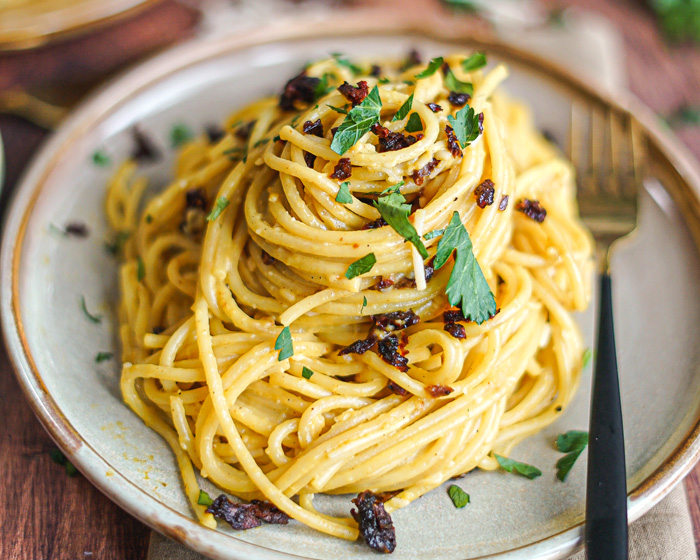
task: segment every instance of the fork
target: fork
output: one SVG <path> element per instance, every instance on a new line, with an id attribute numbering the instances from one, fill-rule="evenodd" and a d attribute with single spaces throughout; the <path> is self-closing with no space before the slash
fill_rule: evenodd
<path id="1" fill-rule="evenodd" d="M 595 238 L 600 290 L 597 343 L 589 425 L 589 445 L 586 500 L 585 544 L 588 560 L 626 560 L 628 556 L 627 495 L 624 441 L 613 318 L 610 254 L 614 242 L 632 232 L 636 228 L 638 191 L 643 177 L 642 143 L 637 124 L 630 115 L 614 108 L 583 107 L 575 104 L 572 108 L 568 154 L 579 178 L 578 200 L 581 217 Z"/>

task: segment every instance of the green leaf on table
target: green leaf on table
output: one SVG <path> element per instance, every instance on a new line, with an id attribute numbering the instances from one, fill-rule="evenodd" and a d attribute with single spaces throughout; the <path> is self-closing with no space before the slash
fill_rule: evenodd
<path id="1" fill-rule="evenodd" d="M 564 457 L 560 458 L 556 464 L 557 472 L 557 478 L 564 483 L 569 472 L 580 455 L 588 444 L 589 436 L 588 432 L 571 430 L 563 434 L 558 435 L 556 441 L 556 448 L 561 452 L 566 454 Z"/>
<path id="2" fill-rule="evenodd" d="M 376 258 L 374 253 L 370 253 L 350 264 L 345 273 L 345 277 L 348 279 L 352 279 L 370 271 L 376 263 Z"/>
<path id="3" fill-rule="evenodd" d="M 470 501 L 470 496 L 458 486 L 453 484 L 448 487 L 448 494 L 453 503 L 456 508 L 462 508 L 466 506 Z"/>
<path id="4" fill-rule="evenodd" d="M 494 453 L 494 456 L 503 469 L 510 473 L 514 472 L 523 476 L 531 480 L 540 476 L 542 473 L 539 469 L 531 465 L 513 460 L 514 459 L 507 458 Z"/>

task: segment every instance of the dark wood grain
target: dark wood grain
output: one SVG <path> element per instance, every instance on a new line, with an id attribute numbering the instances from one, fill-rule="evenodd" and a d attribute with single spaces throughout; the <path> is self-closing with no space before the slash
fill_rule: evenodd
<path id="1" fill-rule="evenodd" d="M 81 476 L 68 477 L 64 469 L 50 460 L 49 451 L 55 447 L 33 415 L 13 375 L 5 350 L 0 347 L 0 404 L 6 424 L 0 434 L 0 530 L 0 558 L 4 560 L 81 560 L 85 559 L 116 560 L 145 560 L 150 530 L 113 504 Z M 700 105 L 700 48 L 692 46 L 668 46 L 658 31 L 652 15 L 642 2 L 630 0 L 562 0 L 542 0 L 549 7 L 568 6 L 600 12 L 615 23 L 622 33 L 625 42 L 630 86 L 633 92 L 661 115 L 667 115 L 683 104 Z M 7 160 L 7 181 L 2 198 L 4 202 L 28 160 L 45 135 L 41 130 L 18 119 L 0 116 L 0 129 L 6 146 Z M 700 534 L 700 466 L 686 480 L 696 537 Z M 675 131 L 700 159 L 700 127 L 686 127 Z M 47 67 L 46 76 L 53 71 Z"/>

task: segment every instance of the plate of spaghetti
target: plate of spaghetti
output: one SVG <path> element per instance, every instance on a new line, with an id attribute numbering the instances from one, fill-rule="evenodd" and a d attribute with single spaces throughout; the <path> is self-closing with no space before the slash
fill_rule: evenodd
<path id="1" fill-rule="evenodd" d="M 639 234 L 614 256 L 621 381 L 627 435 L 629 514 L 635 520 L 657 502 L 694 465 L 698 452 L 697 328 L 700 324 L 698 229 L 698 175 L 682 149 L 632 100 L 613 100 L 547 63 L 493 40 L 465 39 L 458 23 L 442 26 L 439 36 L 416 32 L 416 22 L 397 22 L 388 34 L 366 19 L 361 34 L 350 16 L 308 36 L 303 23 L 270 32 L 184 45 L 137 68 L 104 88 L 75 113 L 38 157 L 19 190 L 6 226 L 2 253 L 3 325 L 20 381 L 40 419 L 78 468 L 118 504 L 159 531 L 215 559 L 373 557 L 378 550 L 402 558 L 561 558 L 578 548 L 582 528 L 592 329 L 592 239 L 578 218 L 575 176 L 561 149 L 573 103 L 626 113 L 646 127 L 652 181 L 642 196 Z"/>

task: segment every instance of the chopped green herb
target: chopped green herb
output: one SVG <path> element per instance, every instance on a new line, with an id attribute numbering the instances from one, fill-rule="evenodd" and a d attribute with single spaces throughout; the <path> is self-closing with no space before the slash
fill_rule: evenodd
<path id="1" fill-rule="evenodd" d="M 290 331 L 289 326 L 285 326 L 276 340 L 274 348 L 276 350 L 280 350 L 278 358 L 278 361 L 282 361 L 294 355 L 291 335 Z"/>
<path id="2" fill-rule="evenodd" d="M 254 143 L 253 148 L 259 147 L 259 146 L 267 144 L 269 142 L 269 138 L 263 138 Z"/>
<path id="3" fill-rule="evenodd" d="M 475 53 L 463 61 L 462 60 L 461 66 L 464 71 L 468 72 L 482 68 L 486 65 L 487 61 L 485 54 L 480 52 L 475 52 Z"/>
<path id="4" fill-rule="evenodd" d="M 142 282 L 145 276 L 145 267 L 142 258 L 139 256 L 137 260 L 137 278 L 139 282 Z"/>
<path id="5" fill-rule="evenodd" d="M 210 213 L 206 217 L 207 221 L 211 222 L 216 220 L 230 203 L 225 197 L 219 197 Z"/>
<path id="6" fill-rule="evenodd" d="M 192 131 L 188 126 L 183 123 L 178 123 L 173 126 L 170 132 L 170 136 L 171 146 L 175 148 L 180 146 L 188 141 L 193 138 L 194 135 Z"/>
<path id="7" fill-rule="evenodd" d="M 374 253 L 369 253 L 360 259 L 350 264 L 345 273 L 345 277 L 348 279 L 352 279 L 370 271 L 376 262 L 376 258 Z"/>
<path id="8" fill-rule="evenodd" d="M 49 453 L 52 460 L 59 465 L 63 466 L 68 476 L 72 477 L 76 475 L 78 472 L 75 466 L 70 463 L 63 453 L 58 449 L 52 449 Z"/>
<path id="9" fill-rule="evenodd" d="M 591 348 L 586 348 L 583 353 L 582 356 L 582 369 L 588 367 L 586 366 L 590 363 L 592 356 L 592 352 Z"/>
<path id="10" fill-rule="evenodd" d="M 675 110 L 667 119 L 669 125 L 673 127 L 681 125 L 700 125 L 700 106 L 693 107 L 693 106 L 684 105 Z"/>
<path id="11" fill-rule="evenodd" d="M 349 190 L 350 183 L 346 181 L 340 184 L 339 190 L 336 197 L 335 196 L 335 201 L 344 204 L 352 204 L 353 200 L 352 196 Z"/>
<path id="12" fill-rule="evenodd" d="M 443 62 L 443 57 L 438 57 L 432 59 L 426 68 L 418 74 L 414 76 L 417 79 L 423 79 L 431 76 L 442 66 Z"/>
<path id="13" fill-rule="evenodd" d="M 68 462 L 65 465 L 65 469 L 66 473 L 69 477 L 73 477 L 77 475 L 78 474 L 78 470 L 77 469 L 72 463 Z"/>
<path id="14" fill-rule="evenodd" d="M 333 53 L 332 55 L 335 60 L 338 64 L 347 68 L 355 75 L 359 75 L 363 74 L 363 69 L 360 67 L 354 64 L 347 59 L 343 57 L 342 53 Z"/>
<path id="15" fill-rule="evenodd" d="M 444 234 L 445 230 L 446 229 L 437 229 L 439 230 L 434 230 L 426 233 L 423 237 L 425 240 L 429 240 L 440 236 Z"/>
<path id="16" fill-rule="evenodd" d="M 472 13 L 477 13 L 480 9 L 475 5 L 473 0 L 441 0 L 446 4 L 455 10 L 459 10 Z"/>
<path id="17" fill-rule="evenodd" d="M 127 231 L 119 231 L 112 242 L 105 242 L 105 247 L 108 252 L 113 255 L 118 255 L 121 253 L 126 242 L 129 238 L 131 234 Z"/>
<path id="18" fill-rule="evenodd" d="M 423 126 L 422 121 L 418 113 L 413 112 L 410 116 L 405 128 L 406 131 L 410 133 L 421 131 L 423 130 Z"/>
<path id="19" fill-rule="evenodd" d="M 386 77 L 380 77 L 378 80 L 379 83 L 382 84 L 386 84 L 390 83 L 390 79 Z"/>
<path id="20" fill-rule="evenodd" d="M 564 483 L 567 477 L 569 472 L 576 461 L 588 444 L 589 437 L 588 432 L 571 430 L 557 436 L 556 442 L 556 446 L 559 451 L 567 454 L 556 462 L 557 473 L 557 478 Z"/>
<path id="21" fill-rule="evenodd" d="M 100 351 L 96 356 L 95 361 L 97 363 L 101 363 L 105 361 L 107 361 L 113 358 L 113 353 L 111 352 L 104 352 Z"/>
<path id="22" fill-rule="evenodd" d="M 50 232 L 64 237 L 67 236 L 67 232 L 52 223 L 49 223 L 48 228 Z"/>
<path id="23" fill-rule="evenodd" d="M 448 494 L 453 503 L 456 508 L 462 508 L 466 506 L 470 501 L 470 496 L 465 492 L 458 486 L 453 484 L 448 487 Z"/>
<path id="24" fill-rule="evenodd" d="M 411 110 L 413 101 L 414 94 L 412 93 L 407 99 L 401 106 L 393 117 L 392 122 L 405 118 Z"/>
<path id="25" fill-rule="evenodd" d="M 334 78 L 335 76 L 329 73 L 324 73 L 320 80 L 315 89 L 314 95 L 317 100 L 323 97 L 335 88 L 329 84 L 329 78 Z"/>
<path id="26" fill-rule="evenodd" d="M 94 164 L 100 167 L 105 167 L 111 164 L 111 159 L 104 150 L 96 150 L 92 155 L 92 160 Z"/>
<path id="27" fill-rule="evenodd" d="M 82 310 L 87 318 L 92 322 L 96 324 L 101 323 L 102 317 L 101 315 L 93 315 L 87 310 L 85 298 L 84 296 L 81 296 L 80 302 Z"/>
<path id="28" fill-rule="evenodd" d="M 364 309 L 367 305 L 367 299 L 365 295 L 363 298 L 363 303 L 360 312 L 362 314 Z"/>
<path id="29" fill-rule="evenodd" d="M 248 152 L 248 146 L 247 144 L 244 146 L 231 148 L 221 153 L 224 155 L 228 155 L 230 161 L 242 161 L 246 164 Z"/>
<path id="30" fill-rule="evenodd" d="M 462 148 L 466 147 L 478 137 L 480 133 L 479 126 L 479 117 L 471 107 L 467 104 L 456 114 L 456 118 L 449 115 L 447 118 L 454 131 L 457 138 Z"/>
<path id="31" fill-rule="evenodd" d="M 370 130 L 371 126 L 379 120 L 382 105 L 377 85 L 375 86 L 362 102 L 361 104 L 351 109 L 346 117 L 338 128 L 331 144 L 331 149 L 337 154 L 342 155 L 349 149 L 366 133 Z"/>
<path id="32" fill-rule="evenodd" d="M 302 371 L 302 376 L 307 380 L 311 378 L 314 373 L 313 371 L 305 366 L 303 366 Z"/>
<path id="33" fill-rule="evenodd" d="M 386 189 L 381 193 L 375 204 L 383 219 L 400 235 L 415 246 L 424 259 L 428 258 L 428 253 L 413 225 L 411 223 L 408 218 L 411 212 L 411 205 L 406 203 L 406 198 L 398 191 L 403 182 Z"/>
<path id="34" fill-rule="evenodd" d="M 145 220 L 147 224 L 151 224 L 153 222 L 153 218 L 151 214 L 147 214 L 145 217 Z"/>
<path id="35" fill-rule="evenodd" d="M 347 115 L 348 114 L 348 110 L 345 108 L 341 108 L 330 105 L 327 105 L 329 108 L 338 113 Z"/>
<path id="36" fill-rule="evenodd" d="M 548 24 L 552 27 L 559 28 L 564 28 L 566 24 L 565 15 L 565 8 L 557 6 L 550 10 L 547 16 L 547 20 Z"/>
<path id="37" fill-rule="evenodd" d="M 453 92 L 469 94 L 471 97 L 473 94 L 473 85 L 468 82 L 463 82 L 456 78 L 456 77 L 452 71 L 449 68 L 445 76 L 445 85 L 447 89 Z"/>
<path id="38" fill-rule="evenodd" d="M 301 114 L 296 114 L 290 123 L 290 125 L 293 129 L 295 127 L 299 120 L 301 116 Z"/>
<path id="39" fill-rule="evenodd" d="M 273 142 L 277 142 L 281 141 L 281 137 L 278 135 L 273 138 Z"/>
<path id="40" fill-rule="evenodd" d="M 210 497 L 206 491 L 202 490 L 201 489 L 199 494 L 198 501 L 198 505 L 207 506 L 207 507 L 212 505 L 214 500 Z"/>
<path id="41" fill-rule="evenodd" d="M 494 296 L 472 251 L 472 243 L 468 233 L 461 221 L 459 214 L 456 210 L 438 245 L 433 266 L 435 270 L 439 270 L 456 250 L 456 254 L 452 271 L 446 289 L 449 303 L 454 306 L 461 304 L 462 312 L 465 318 L 470 319 L 480 324 L 492 317 L 496 312 L 496 304 Z"/>
<path id="42" fill-rule="evenodd" d="M 506 458 L 494 453 L 494 455 L 501 467 L 505 470 L 510 473 L 514 471 L 519 474 L 531 480 L 540 476 L 542 473 L 539 469 L 531 465 L 513 460 L 514 459 Z"/>

